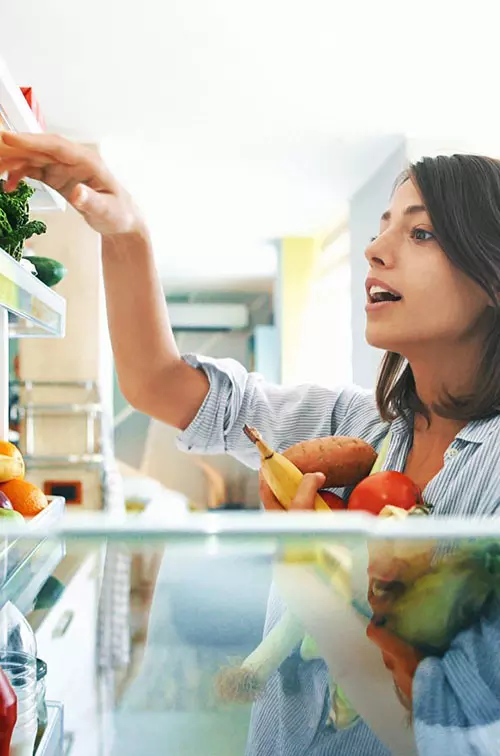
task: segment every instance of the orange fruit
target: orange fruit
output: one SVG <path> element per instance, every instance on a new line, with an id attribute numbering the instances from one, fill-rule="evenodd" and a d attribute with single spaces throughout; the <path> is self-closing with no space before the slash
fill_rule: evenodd
<path id="1" fill-rule="evenodd" d="M 21 479 L 24 477 L 25 469 L 24 461 L 20 451 L 15 445 L 9 442 L 0 440 L 0 481 L 7 481 L 13 479 Z"/>
<path id="2" fill-rule="evenodd" d="M 48 505 L 48 501 L 43 491 L 33 484 L 24 480 L 16 479 L 0 483 L 0 490 L 8 497 L 12 504 L 13 509 L 21 514 L 25 517 L 33 517 L 40 513 Z"/>

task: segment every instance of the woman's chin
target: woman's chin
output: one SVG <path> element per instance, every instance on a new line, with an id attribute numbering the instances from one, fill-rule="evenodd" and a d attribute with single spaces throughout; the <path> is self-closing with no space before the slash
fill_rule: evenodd
<path id="1" fill-rule="evenodd" d="M 402 352 L 404 340 L 400 334 L 394 334 L 394 329 L 390 329 L 392 333 L 387 333 L 388 329 L 384 329 L 377 327 L 372 327 L 368 323 L 365 332 L 365 339 L 369 346 L 385 351 L 388 351 L 400 353 Z"/>

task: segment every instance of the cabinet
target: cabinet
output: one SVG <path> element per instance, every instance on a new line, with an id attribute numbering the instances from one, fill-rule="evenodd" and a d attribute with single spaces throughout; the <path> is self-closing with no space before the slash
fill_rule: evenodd
<path id="1" fill-rule="evenodd" d="M 98 753 L 99 721 L 97 690 L 98 691 L 96 648 L 97 617 L 99 574 L 99 551 L 84 555 L 71 566 L 69 574 L 66 567 L 54 573 L 66 583 L 66 588 L 56 605 L 46 614 L 36 632 L 36 636 L 39 656 L 47 662 L 47 698 L 64 702 L 64 726 L 65 738 L 71 746 L 70 756 L 86 756 L 90 753 Z M 78 685 L 78 696 L 74 695 L 76 680 Z"/>

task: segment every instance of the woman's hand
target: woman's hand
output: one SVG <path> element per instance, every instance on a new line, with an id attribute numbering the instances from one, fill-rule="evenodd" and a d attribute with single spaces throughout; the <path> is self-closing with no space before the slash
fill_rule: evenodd
<path id="1" fill-rule="evenodd" d="M 307 473 L 303 477 L 295 498 L 289 510 L 314 510 L 314 505 L 315 497 L 318 491 L 325 484 L 325 475 L 322 473 Z M 286 511 L 281 505 L 269 488 L 261 473 L 259 479 L 259 491 L 261 500 L 264 504 L 267 510 L 276 511 Z"/>
<path id="2" fill-rule="evenodd" d="M 56 135 L 44 134 L 16 134 L 8 132 L 0 132 L 0 174 L 9 173 L 4 188 L 8 191 L 14 190 L 20 180 L 26 178 L 39 180 L 59 192 L 85 219 L 89 225 L 102 235 L 114 236 L 144 231 L 144 223 L 131 197 L 110 172 L 97 152 Z"/>

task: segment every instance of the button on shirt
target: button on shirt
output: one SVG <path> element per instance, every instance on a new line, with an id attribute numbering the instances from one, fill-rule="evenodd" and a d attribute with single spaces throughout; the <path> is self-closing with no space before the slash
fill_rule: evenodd
<path id="1" fill-rule="evenodd" d="M 259 453 L 242 432 L 244 423 L 257 427 L 269 444 L 279 452 L 303 440 L 332 435 L 361 437 L 378 451 L 390 427 L 380 419 L 373 394 L 354 387 L 333 390 L 313 385 L 286 387 L 269 384 L 258 375 L 247 372 L 242 365 L 232 359 L 220 360 L 184 355 L 185 362 L 205 370 L 210 382 L 210 391 L 193 422 L 179 437 L 179 448 L 201 454 L 228 453 L 253 469 L 259 469 Z M 457 636 L 443 658 L 429 657 L 419 665 L 414 679 L 413 700 L 414 733 L 419 756 L 493 756 L 500 753 L 500 604 L 494 601 L 480 622 Z M 327 669 L 322 661 L 303 663 L 299 668 L 300 691 L 292 695 L 284 695 L 280 674 L 274 674 L 253 710 L 246 756 L 390 756 L 390 752 L 362 720 L 347 730 L 336 730 L 327 724 L 329 705 Z M 469 423 L 457 436 L 445 455 L 444 466 L 425 488 L 424 499 L 433 505 L 433 516 L 494 516 L 500 512 L 500 415 Z M 391 424 L 391 440 L 383 469 L 403 471 L 412 440 L 409 425 L 402 417 Z M 281 617 L 285 607 L 273 589 L 269 601 L 265 632 L 269 631 Z"/>

